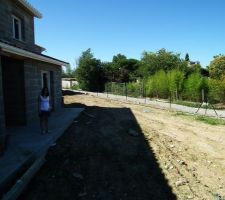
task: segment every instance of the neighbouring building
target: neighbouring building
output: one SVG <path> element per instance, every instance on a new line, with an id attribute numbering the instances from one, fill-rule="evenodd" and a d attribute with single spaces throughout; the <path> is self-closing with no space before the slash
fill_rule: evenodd
<path id="1" fill-rule="evenodd" d="M 75 80 L 77 79 L 71 78 L 62 78 L 62 87 L 63 89 L 67 89 L 71 88 L 76 85 L 78 85 L 78 81 Z"/>
<path id="2" fill-rule="evenodd" d="M 192 67 L 194 65 L 200 65 L 200 62 L 198 61 L 188 61 L 188 67 Z"/>
<path id="3" fill-rule="evenodd" d="M 68 66 L 68 63 L 42 54 L 44 48 L 35 44 L 34 27 L 34 17 L 41 19 L 43 15 L 25 0 L 0 0 L 0 153 L 4 147 L 6 135 L 6 130 L 8 127 L 21 126 L 25 126 L 38 118 L 37 98 L 43 85 L 48 87 L 53 100 L 53 109 L 56 111 L 61 108 L 61 100 L 62 96 L 61 89 L 61 66 Z"/>

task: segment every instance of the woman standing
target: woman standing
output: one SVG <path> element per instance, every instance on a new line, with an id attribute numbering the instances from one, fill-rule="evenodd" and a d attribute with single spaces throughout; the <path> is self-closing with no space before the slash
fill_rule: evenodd
<path id="1" fill-rule="evenodd" d="M 49 133 L 48 126 L 48 118 L 50 114 L 51 108 L 51 100 L 49 94 L 48 88 L 46 87 L 44 87 L 41 92 L 40 96 L 38 98 L 38 109 L 40 120 L 41 132 L 42 134 Z"/>

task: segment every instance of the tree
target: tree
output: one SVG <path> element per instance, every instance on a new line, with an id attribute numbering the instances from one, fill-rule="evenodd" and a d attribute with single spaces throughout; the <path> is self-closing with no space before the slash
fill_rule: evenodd
<path id="1" fill-rule="evenodd" d="M 102 64 L 101 62 L 102 69 L 104 73 L 104 77 L 106 81 L 106 82 L 110 82 L 108 81 L 113 82 L 114 80 L 114 70 L 112 64 L 112 62 L 103 62 Z"/>
<path id="2" fill-rule="evenodd" d="M 91 91 L 100 91 L 104 89 L 103 71 L 101 67 L 101 63 L 100 60 L 96 59 L 91 52 L 91 50 L 90 48 L 83 52 L 78 61 L 78 66 L 75 73 L 81 89 Z"/>
<path id="3" fill-rule="evenodd" d="M 184 76 L 184 72 L 176 69 L 173 70 L 168 72 L 167 74 L 168 80 L 169 90 L 171 94 L 173 99 L 178 99 L 181 92 L 182 92 L 183 88 Z"/>
<path id="4" fill-rule="evenodd" d="M 196 72 L 190 75 L 189 76 L 185 82 L 185 86 L 184 84 L 185 90 L 185 95 L 187 99 L 194 101 L 199 101 L 201 96 L 200 86 L 201 82 L 201 77 L 199 73 Z"/>
<path id="5" fill-rule="evenodd" d="M 173 69 L 178 69 L 183 70 L 185 69 L 187 65 L 184 61 L 180 59 L 180 54 L 176 54 L 172 52 L 166 51 L 165 49 L 161 49 L 155 53 L 151 52 L 144 52 L 142 55 L 140 70 L 140 73 L 141 71 L 143 77 L 144 77 L 155 74 L 156 72 L 160 70 L 165 70 L 163 71 L 167 72 Z"/>
<path id="6" fill-rule="evenodd" d="M 135 59 L 127 59 L 126 56 L 125 56 L 121 54 L 117 54 L 115 57 L 114 55 L 111 63 L 104 63 L 103 66 L 105 74 L 108 80 L 115 82 L 129 82 L 137 79 L 138 75 L 138 71 L 137 70 L 139 66 L 139 61 Z"/>
<path id="7" fill-rule="evenodd" d="M 210 62 L 209 69 L 209 74 L 211 78 L 219 79 L 223 78 L 222 77 L 225 73 L 225 56 L 221 55 L 220 55 L 216 57 L 215 57 L 213 61 Z"/>
<path id="8" fill-rule="evenodd" d="M 188 61 L 186 62 L 190 61 L 189 56 L 189 54 L 187 52 L 185 56 L 185 61 Z"/>
<path id="9" fill-rule="evenodd" d="M 225 103 L 225 78 L 220 79 L 222 80 L 214 79 L 209 79 L 209 100 L 210 102 L 215 103 L 219 102 L 221 103 Z"/>
<path id="10" fill-rule="evenodd" d="M 203 92 L 202 95 L 202 101 L 207 102 L 208 102 L 209 85 L 208 77 L 202 77 L 200 82 L 199 85 L 199 91 L 202 92 Z"/>
<path id="11" fill-rule="evenodd" d="M 62 67 L 62 77 L 65 78 L 73 78 L 74 77 L 73 72 L 74 72 L 71 67 L 71 65 L 67 66 L 64 70 Z"/>
<path id="12" fill-rule="evenodd" d="M 159 98 L 168 98 L 169 90 L 168 83 L 168 79 L 166 74 L 165 71 L 161 70 L 157 72 L 154 75 L 149 77 L 147 83 L 147 95 Z"/>
<path id="13" fill-rule="evenodd" d="M 202 67 L 201 67 L 200 63 L 195 63 L 197 64 L 193 64 L 187 67 L 186 71 L 185 69 L 186 73 L 187 76 L 193 73 L 199 73 L 200 72 Z"/>
<path id="14" fill-rule="evenodd" d="M 118 82 L 127 82 L 128 80 L 128 76 L 129 78 L 128 72 L 124 67 L 125 63 L 127 59 L 125 55 L 120 54 L 116 54 L 118 55 L 113 56 L 112 62 L 113 76 L 113 81 Z"/>

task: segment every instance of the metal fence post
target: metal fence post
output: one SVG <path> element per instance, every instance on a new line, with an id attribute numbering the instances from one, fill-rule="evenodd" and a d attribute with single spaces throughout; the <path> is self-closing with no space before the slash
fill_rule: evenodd
<path id="1" fill-rule="evenodd" d="M 125 81 L 125 90 L 126 100 L 127 102 L 127 83 Z"/>

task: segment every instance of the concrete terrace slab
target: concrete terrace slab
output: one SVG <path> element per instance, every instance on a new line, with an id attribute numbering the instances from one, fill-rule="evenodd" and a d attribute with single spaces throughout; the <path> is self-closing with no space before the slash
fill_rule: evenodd
<path id="1" fill-rule="evenodd" d="M 50 116 L 49 121 L 49 128 L 52 132 L 49 134 L 41 134 L 40 129 L 39 121 L 37 121 L 28 126 L 24 127 L 19 127 L 7 129 L 7 133 L 9 136 L 8 141 L 7 148 L 3 156 L 0 157 L 0 195 L 3 190 L 12 179 L 19 173 L 21 173 L 21 169 L 28 165 L 28 166 L 36 159 L 40 156 L 47 152 L 48 148 L 60 137 L 73 121 L 83 110 L 83 108 L 63 108 Z"/>

